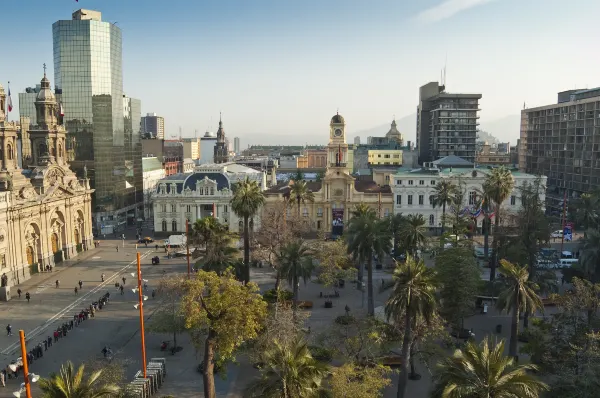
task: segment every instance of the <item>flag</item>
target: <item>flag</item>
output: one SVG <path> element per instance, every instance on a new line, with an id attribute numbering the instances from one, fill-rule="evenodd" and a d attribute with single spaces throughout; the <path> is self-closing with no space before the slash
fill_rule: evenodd
<path id="1" fill-rule="evenodd" d="M 13 108 L 13 106 L 11 96 L 10 87 L 8 87 L 7 107 L 8 112 L 11 112 Z"/>
<path id="2" fill-rule="evenodd" d="M 64 109 L 62 103 L 60 105 L 60 116 L 63 117 L 64 117 Z"/>

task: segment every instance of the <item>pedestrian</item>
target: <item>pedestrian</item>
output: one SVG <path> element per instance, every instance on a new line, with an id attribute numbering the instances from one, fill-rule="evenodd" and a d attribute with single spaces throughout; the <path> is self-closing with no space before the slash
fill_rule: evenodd
<path id="1" fill-rule="evenodd" d="M 80 288 L 81 290 L 82 288 L 83 283 L 80 279 L 78 283 Z"/>
<path id="2" fill-rule="evenodd" d="M 158 251 L 158 244 L 156 244 L 155 247 L 155 251 Z"/>
<path id="3" fill-rule="evenodd" d="M 28 293 L 27 291 L 25 296 L 29 304 L 30 301 L 30 297 L 31 298 L 29 291 Z"/>
<path id="4" fill-rule="evenodd" d="M 20 288 L 17 290 L 18 297 L 21 298 L 21 294 L 22 292 Z"/>
<path id="5" fill-rule="evenodd" d="M 564 274 L 561 279 L 561 285 L 564 285 L 565 281 L 565 279 Z"/>
<path id="6" fill-rule="evenodd" d="M 12 327 L 9 323 L 6 327 L 7 332 L 7 336 L 11 336 L 12 334 Z"/>
<path id="7" fill-rule="evenodd" d="M 74 289 L 75 294 L 77 295 L 78 293 L 78 289 L 76 286 Z"/>
<path id="8" fill-rule="evenodd" d="M 5 382 L 6 376 L 6 370 L 5 368 L 0 371 L 0 384 L 4 387 L 6 386 Z"/>
<path id="9" fill-rule="evenodd" d="M 345 309 L 346 316 L 349 316 L 350 310 L 349 306 L 347 305 L 346 304 Z"/>
<path id="10" fill-rule="evenodd" d="M 59 286 L 59 282 L 60 283 L 58 279 L 55 281 L 56 288 L 60 287 Z"/>
<path id="11" fill-rule="evenodd" d="M 53 332 L 54 342 L 58 342 L 59 334 L 57 330 L 56 330 Z"/>
<path id="12" fill-rule="evenodd" d="M 122 280 L 124 286 L 126 282 L 126 279 L 123 275 Z"/>
<path id="13" fill-rule="evenodd" d="M 138 243 L 135 244 L 135 248 L 137 251 L 138 247 Z"/>
<path id="14" fill-rule="evenodd" d="M 47 336 L 48 347 L 51 347 L 52 345 L 52 340 L 51 336 Z"/>
<path id="15" fill-rule="evenodd" d="M 47 351 L 48 346 L 48 342 L 45 338 L 44 343 L 44 351 Z"/>
<path id="16" fill-rule="evenodd" d="M 38 353 L 38 355 L 40 358 L 43 357 L 43 352 L 42 343 L 40 342 L 37 347 Z"/>
<path id="17" fill-rule="evenodd" d="M 74 324 L 74 320 L 72 318 L 70 321 L 70 329 L 73 329 Z"/>
<path id="18" fill-rule="evenodd" d="M 148 247 L 148 243 L 147 242 L 144 242 L 145 244 L 146 249 Z"/>
<path id="19" fill-rule="evenodd" d="M 101 275 L 101 280 L 103 283 L 105 279 L 105 275 L 103 272 Z"/>
<path id="20" fill-rule="evenodd" d="M 116 251 L 118 252 L 119 251 L 119 247 L 117 245 L 116 247 Z"/>
<path id="21" fill-rule="evenodd" d="M 122 284 L 120 287 L 120 294 L 123 295 L 124 295 L 124 288 Z"/>

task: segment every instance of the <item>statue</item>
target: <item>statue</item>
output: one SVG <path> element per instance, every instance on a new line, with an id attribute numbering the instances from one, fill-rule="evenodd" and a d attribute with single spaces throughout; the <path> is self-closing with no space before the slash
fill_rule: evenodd
<path id="1" fill-rule="evenodd" d="M 46 150 L 46 154 L 49 155 L 50 153 L 50 139 L 47 135 L 45 139 Z"/>
<path id="2" fill-rule="evenodd" d="M 86 164 L 84 164 L 83 173 L 83 178 L 87 180 L 88 178 L 87 168 Z"/>
<path id="3" fill-rule="evenodd" d="M 7 287 L 8 283 L 8 278 L 6 274 L 7 273 L 3 273 L 1 277 L 0 278 L 0 287 Z"/>

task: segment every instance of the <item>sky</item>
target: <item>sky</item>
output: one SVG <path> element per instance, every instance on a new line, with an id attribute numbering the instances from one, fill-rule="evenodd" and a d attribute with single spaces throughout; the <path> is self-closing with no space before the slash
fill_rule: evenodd
<path id="1" fill-rule="evenodd" d="M 0 84 L 10 86 L 15 107 L 9 118 L 18 120 L 18 92 L 41 81 L 43 63 L 48 64 L 48 75 L 53 81 L 52 22 L 68 18 L 79 7 L 101 11 L 103 20 L 118 24 L 123 33 L 123 77 L 125 94 L 142 100 L 142 113 L 154 112 L 165 117 L 167 137 L 179 135 L 180 126 L 184 137 L 216 130 L 221 111 L 227 137 L 240 137 L 243 148 L 250 144 L 327 144 L 330 117 L 338 111 L 345 117 L 350 142 L 353 132 L 367 129 L 416 112 L 419 86 L 438 79 L 445 66 L 447 92 L 481 93 L 481 124 L 519 113 L 525 103 L 529 107 L 553 104 L 559 91 L 600 86 L 600 54 L 598 50 L 600 1 L 594 0 L 457 0 L 146 0 L 24 0 L 3 2 L 0 18 L 4 38 L 0 60 Z M 508 130 L 507 137 L 519 134 Z"/>

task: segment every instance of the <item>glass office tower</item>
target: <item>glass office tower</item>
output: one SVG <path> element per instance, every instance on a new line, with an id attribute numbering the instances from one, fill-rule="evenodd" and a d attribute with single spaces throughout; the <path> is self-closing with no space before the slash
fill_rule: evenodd
<path id="1" fill-rule="evenodd" d="M 134 153 L 136 146 L 126 143 L 123 99 L 122 60 L 122 31 L 114 24 L 102 21 L 100 12 L 82 9 L 73 13 L 71 20 L 61 20 L 53 23 L 54 68 L 56 88 L 61 91 L 65 125 L 70 138 L 68 142 L 74 147 L 75 159 L 70 165 L 81 175 L 85 166 L 94 190 L 92 208 L 94 212 L 95 226 L 98 231 L 103 227 L 108 232 L 112 229 L 121 230 L 124 226 L 136 222 L 134 217 L 136 204 L 142 202 L 136 200 L 136 187 L 141 199 L 142 186 L 135 183 L 142 180 L 129 174 L 136 171 L 131 165 L 135 156 L 141 157 L 141 145 L 138 154 Z"/>

